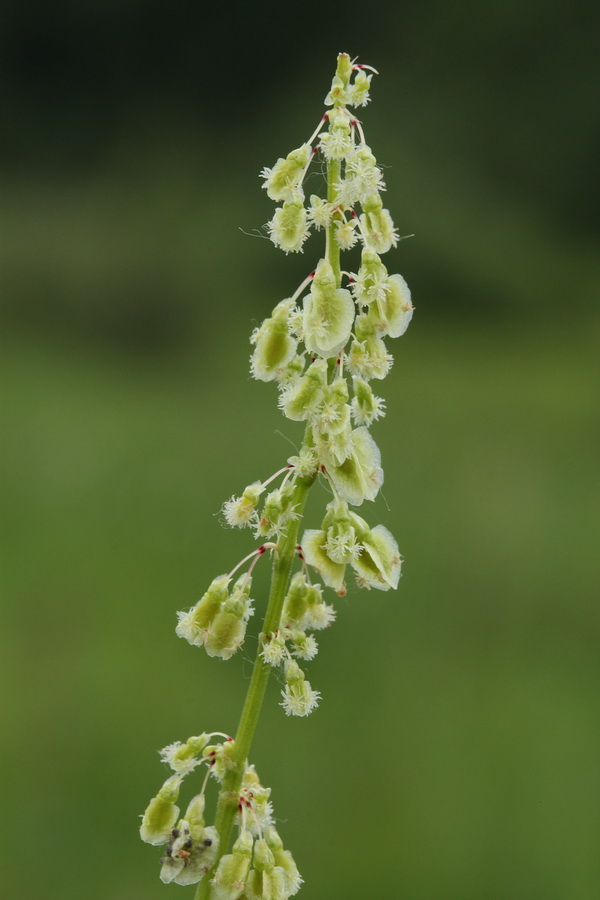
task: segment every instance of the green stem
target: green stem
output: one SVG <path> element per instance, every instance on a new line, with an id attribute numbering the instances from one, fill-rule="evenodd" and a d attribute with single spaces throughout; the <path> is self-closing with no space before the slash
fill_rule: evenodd
<path id="1" fill-rule="evenodd" d="M 326 237 L 326 252 L 328 260 L 332 267 L 336 280 L 337 287 L 341 287 L 340 249 L 335 236 L 335 225 L 336 217 L 335 215 L 327 228 Z M 329 159 L 327 165 L 327 199 L 329 203 L 335 204 L 337 199 L 337 190 L 336 185 L 340 182 L 341 176 L 341 160 Z"/>
<path id="2" fill-rule="evenodd" d="M 219 856 L 212 870 L 200 882 L 194 900 L 209 900 L 211 892 L 211 879 L 220 857 L 227 852 L 237 810 L 242 782 L 248 757 L 261 709 L 271 668 L 260 656 L 261 642 L 260 636 L 258 651 L 236 735 L 232 758 L 233 764 L 224 777 L 218 800 L 215 824 L 219 837 Z M 293 561 L 295 557 L 301 518 L 308 491 L 314 479 L 297 478 L 293 503 L 298 518 L 292 520 L 278 542 L 273 554 L 272 579 L 268 603 L 261 634 L 268 634 L 276 630 L 279 625 Z"/>

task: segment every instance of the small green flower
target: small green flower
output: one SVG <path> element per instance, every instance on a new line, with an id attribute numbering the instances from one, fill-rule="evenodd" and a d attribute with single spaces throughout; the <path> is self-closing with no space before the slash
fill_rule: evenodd
<path id="1" fill-rule="evenodd" d="M 361 202 L 363 213 L 360 218 L 361 224 L 368 247 L 378 253 L 386 253 L 398 243 L 397 233 L 388 210 L 383 208 L 382 202 L 378 193 L 371 193 Z"/>
<path id="2" fill-rule="evenodd" d="M 343 595 L 345 591 L 344 581 L 346 564 L 333 561 L 327 552 L 328 537 L 326 532 L 322 530 L 306 529 L 303 535 L 301 545 L 306 562 L 318 572 L 326 585 L 332 588 L 339 594 Z"/>
<path id="3" fill-rule="evenodd" d="M 178 797 L 182 776 L 173 774 L 163 785 L 156 796 L 151 800 L 142 818 L 142 823 L 140 827 L 140 835 L 142 840 L 153 845 L 160 845 L 167 842 L 171 830 L 177 821 L 180 810 L 175 804 Z"/>
<path id="4" fill-rule="evenodd" d="M 341 108 L 331 110 L 329 114 L 329 131 L 320 135 L 320 147 L 326 159 L 342 160 L 349 155 L 352 150 L 352 140 L 350 124 L 350 116 L 345 109 Z"/>
<path id="5" fill-rule="evenodd" d="M 249 596 L 251 581 L 250 576 L 244 575 L 239 578 L 230 596 L 226 599 L 206 630 L 203 643 L 207 654 L 212 657 L 218 656 L 226 661 L 237 651 L 244 641 L 248 619 L 253 613 L 252 601 Z"/>
<path id="6" fill-rule="evenodd" d="M 302 879 L 292 855 L 289 850 L 285 850 L 282 840 L 274 827 L 271 826 L 265 830 L 265 838 L 274 858 L 276 865 L 283 869 L 285 875 L 287 896 L 293 896 L 299 891 L 302 883 Z"/>
<path id="7" fill-rule="evenodd" d="M 248 900 L 286 900 L 290 896 L 287 890 L 287 882 L 285 873 L 283 869 L 275 865 L 275 858 L 264 837 L 255 842 L 253 865 L 248 877 L 245 890 Z"/>
<path id="8" fill-rule="evenodd" d="M 233 527 L 237 527 L 254 526 L 257 522 L 257 515 L 256 508 L 260 497 L 264 489 L 260 481 L 256 481 L 244 489 L 241 497 L 232 496 L 223 506 L 223 511 L 227 524 Z"/>
<path id="9" fill-rule="evenodd" d="M 360 69 L 356 74 L 353 84 L 349 88 L 347 92 L 348 98 L 347 103 L 352 106 L 366 106 L 370 99 L 369 92 L 372 76 L 372 74 L 368 74 Z"/>
<path id="10" fill-rule="evenodd" d="M 297 343 L 290 330 L 290 316 L 296 306 L 292 300 L 284 300 L 275 307 L 270 318 L 265 319 L 260 327 L 253 334 L 251 340 L 255 345 L 255 350 L 251 358 L 251 371 L 254 378 L 264 381 L 270 381 L 278 379 L 296 355 Z"/>
<path id="11" fill-rule="evenodd" d="M 316 359 L 301 377 L 282 390 L 279 403 L 286 417 L 294 421 L 300 421 L 308 419 L 320 405 L 323 394 L 323 390 L 327 382 L 327 364 L 325 359 Z"/>
<path id="12" fill-rule="evenodd" d="M 197 604 L 187 612 L 178 612 L 178 624 L 176 628 L 177 635 L 185 639 L 191 644 L 202 646 L 207 631 L 228 595 L 228 587 L 230 580 L 230 576 L 225 574 L 219 576 L 214 579 L 206 592 Z"/>
<path id="13" fill-rule="evenodd" d="M 285 662 L 285 686 L 281 694 L 283 698 L 281 705 L 284 709 L 287 715 L 303 717 L 308 715 L 319 705 L 320 693 L 312 689 L 310 684 L 305 678 L 304 674 L 296 662 L 290 659 Z"/>
<path id="14" fill-rule="evenodd" d="M 357 424 L 368 426 L 374 421 L 385 415 L 385 400 L 379 397 L 375 396 L 368 382 L 358 376 L 353 376 L 353 386 L 354 396 L 351 405 L 352 416 Z"/>
<path id="15" fill-rule="evenodd" d="M 304 206 L 304 196 L 301 190 L 296 190 L 291 195 L 290 199 L 286 200 L 281 207 L 276 210 L 272 220 L 267 225 L 269 236 L 273 243 L 287 253 L 294 252 L 301 252 L 303 245 L 309 234 L 306 210 Z"/>
<path id="16" fill-rule="evenodd" d="M 321 259 L 318 264 L 310 293 L 304 300 L 304 315 L 303 328 L 307 350 L 323 357 L 332 357 L 337 355 L 349 340 L 355 315 L 355 307 L 349 290 L 336 287 L 335 278 L 331 265 L 326 259 Z"/>
<path id="17" fill-rule="evenodd" d="M 163 762 L 167 763 L 176 774 L 183 776 L 189 774 L 202 760 L 197 758 L 207 744 L 209 739 L 207 734 L 203 734 L 195 737 L 190 737 L 184 744 L 178 741 L 171 744 L 162 749 L 160 753 Z"/>
<path id="18" fill-rule="evenodd" d="M 385 526 L 378 525 L 362 538 L 362 552 L 352 563 L 361 581 L 365 586 L 372 587 L 385 591 L 391 588 L 397 588 L 401 572 L 401 558 L 396 541 L 393 536 Z"/>
<path id="19" fill-rule="evenodd" d="M 311 149 L 310 144 L 303 144 L 302 146 L 290 152 L 285 159 L 279 158 L 272 168 L 264 168 L 261 175 L 265 180 L 263 186 L 267 191 L 268 197 L 277 202 L 290 200 L 301 182 L 304 171 L 311 158 Z"/>
<path id="20" fill-rule="evenodd" d="M 232 853 L 222 856 L 212 881 L 212 888 L 216 900 L 239 900 L 244 890 L 250 867 L 253 845 L 253 840 L 249 831 L 242 830 L 232 849 Z"/>
<path id="21" fill-rule="evenodd" d="M 327 472 L 340 498 L 354 505 L 360 505 L 365 499 L 374 500 L 383 482 L 383 470 L 381 466 L 381 455 L 379 449 L 366 427 L 361 426 L 353 431 L 351 437 L 351 453 L 341 465 L 328 467 Z"/>
<path id="22" fill-rule="evenodd" d="M 320 198 L 316 195 L 310 195 L 310 207 L 308 211 L 308 218 L 310 223 L 318 230 L 325 228 L 330 224 L 333 212 L 333 207 L 327 200 Z"/>

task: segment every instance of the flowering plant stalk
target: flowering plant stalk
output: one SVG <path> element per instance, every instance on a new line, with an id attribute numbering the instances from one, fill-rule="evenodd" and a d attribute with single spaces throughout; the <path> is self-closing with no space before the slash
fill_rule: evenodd
<path id="1" fill-rule="evenodd" d="M 160 755 L 172 772 L 142 815 L 141 838 L 149 843 L 164 846 L 160 874 L 164 883 L 197 884 L 196 900 L 283 900 L 298 893 L 302 880 L 290 851 L 285 849 L 276 828 L 269 788 L 263 785 L 249 755 L 270 672 L 278 668 L 282 677 L 281 705 L 287 715 L 308 716 L 318 704 L 321 695 L 311 686 L 301 665 L 317 654 L 315 634 L 335 621 L 335 608 L 324 599 L 324 586 L 343 597 L 348 566 L 354 571 L 359 586 L 384 590 L 398 587 L 401 559 L 395 539 L 384 525 L 371 526 L 351 508 L 375 498 L 383 481 L 380 453 L 370 433 L 369 426 L 385 414 L 385 401 L 373 393 L 370 381 L 384 379 L 393 363 L 383 338 L 401 336 L 412 319 L 410 291 L 401 275 L 389 275 L 380 256 L 398 244 L 397 232 L 381 198 L 384 178 L 353 109 L 367 104 L 374 70 L 340 54 L 323 116 L 310 139 L 261 173 L 268 196 L 279 205 L 267 227 L 272 242 L 287 253 L 300 252 L 312 229 L 325 231 L 325 249 L 315 268 L 289 298 L 280 302 L 252 335 L 251 371 L 256 380 L 277 382 L 280 408 L 289 420 L 306 423 L 302 446 L 276 474 L 251 484 L 223 505 L 224 518 L 231 527 L 251 528 L 261 544 L 227 573 L 216 577 L 195 606 L 178 614 L 177 635 L 216 658 L 229 659 L 242 645 L 254 606 L 251 594 L 253 568 L 267 552 L 272 556 L 272 580 L 253 671 L 235 739 L 221 732 L 204 733 L 164 747 Z M 307 492 L 320 477 L 332 493 L 319 527 L 306 529 L 298 541 Z M 312 160 L 319 151 L 326 166 L 326 196 L 311 195 L 306 205 L 303 185 Z M 177 804 L 182 784 L 204 766 L 204 774 L 182 817 Z M 205 794 L 211 776 L 220 785 L 213 824 L 205 824 Z M 357 274 L 341 269 L 341 252 L 362 245 Z"/>

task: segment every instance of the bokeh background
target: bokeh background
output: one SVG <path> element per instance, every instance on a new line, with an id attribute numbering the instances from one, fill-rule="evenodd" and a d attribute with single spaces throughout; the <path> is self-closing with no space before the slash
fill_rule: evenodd
<path id="1" fill-rule="evenodd" d="M 257 173 L 306 139 L 318 120 L 339 50 L 381 69 L 362 120 L 389 183 L 387 200 L 402 234 L 414 234 L 385 259 L 410 282 L 417 312 L 383 388 L 390 414 L 373 429 L 386 465 L 385 496 L 364 513 L 394 530 L 405 558 L 405 574 L 395 595 L 350 590 L 308 673 L 323 702 L 310 720 L 286 720 L 273 682 L 252 755 L 274 798 L 280 829 L 307 880 L 301 897 L 334 900 L 596 900 L 600 895 L 600 747 L 598 375 L 598 60 L 593 3 L 544 1 L 378 3 L 228 4 L 108 0 L 4 1 L 0 13 L 2 123 L 0 185 L 3 435 L 1 692 L 2 699 L 2 894 L 11 900 L 156 900 L 194 890 L 160 884 L 156 851 L 137 839 L 137 818 L 164 777 L 155 749 L 203 730 L 234 731 L 256 643 L 226 665 L 174 638 L 175 611 L 193 604 L 211 580 L 252 548 L 251 536 L 220 529 L 221 501 L 284 463 L 303 430 L 280 417 L 272 387 L 248 380 L 249 332 L 312 269 L 321 252 L 319 236 L 288 259 L 257 235 L 272 213 Z M 315 528 L 327 494 L 314 489 L 307 522 Z M 256 583 L 259 601 L 269 577 L 266 564 Z"/>

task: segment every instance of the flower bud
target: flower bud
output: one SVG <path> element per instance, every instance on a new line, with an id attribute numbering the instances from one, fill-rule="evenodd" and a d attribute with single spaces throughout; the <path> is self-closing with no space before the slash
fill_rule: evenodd
<path id="1" fill-rule="evenodd" d="M 262 648 L 260 654 L 265 663 L 271 666 L 278 666 L 285 659 L 286 653 L 286 645 L 284 636 L 279 631 L 268 635 L 264 635 L 262 642 Z"/>
<path id="2" fill-rule="evenodd" d="M 199 736 L 189 738 L 186 743 L 175 742 L 167 746 L 160 751 L 162 761 L 167 763 L 177 774 L 184 776 L 188 774 L 199 764 L 200 760 L 196 759 L 197 755 L 201 752 L 208 742 L 208 736 L 204 734 Z"/>
<path id="3" fill-rule="evenodd" d="M 390 289 L 388 282 L 388 273 L 378 254 L 368 248 L 364 248 L 361 255 L 361 265 L 357 274 L 354 278 L 353 289 L 354 295 L 358 303 L 362 306 L 368 306 L 379 301 L 384 300 Z"/>
<path id="4" fill-rule="evenodd" d="M 335 610 L 333 606 L 324 602 L 320 585 L 311 585 L 307 599 L 308 603 L 308 607 L 301 626 L 304 630 L 308 629 L 315 630 L 322 630 L 327 627 L 335 620 L 336 614 Z M 345 589 L 342 585 L 342 590 L 337 594 L 343 594 Z"/>
<path id="5" fill-rule="evenodd" d="M 350 416 L 350 409 L 347 404 L 348 398 L 348 385 L 345 378 L 337 377 L 331 384 L 324 387 L 320 407 L 313 420 L 313 425 L 322 433 L 333 435 L 338 434 L 347 428 Z"/>
<path id="6" fill-rule="evenodd" d="M 297 518 L 294 505 L 295 489 L 293 483 L 289 483 L 282 487 L 274 490 L 267 495 L 256 532 L 257 537 L 262 536 L 268 537 L 275 536 L 279 537 L 282 533 L 284 528 L 291 519 Z"/>
<path id="7" fill-rule="evenodd" d="M 382 398 L 375 396 L 368 382 L 357 376 L 353 376 L 353 383 L 354 396 L 351 406 L 352 414 L 355 421 L 358 425 L 363 425 L 368 426 L 374 421 L 385 415 L 385 402 Z"/>
<path id="8" fill-rule="evenodd" d="M 212 881 L 214 897 L 218 900 L 238 900 L 243 892 L 249 870 L 253 844 L 252 835 L 246 830 L 242 830 L 232 849 L 232 853 L 222 856 Z"/>
<path id="9" fill-rule="evenodd" d="M 293 896 L 298 892 L 302 883 L 302 879 L 299 872 L 292 855 L 289 850 L 284 850 L 283 843 L 275 828 L 272 826 L 265 830 L 265 838 L 270 849 L 273 854 L 276 866 L 280 867 L 284 872 L 286 881 L 285 882 L 286 896 Z"/>
<path id="10" fill-rule="evenodd" d="M 372 74 L 368 74 L 363 70 L 357 70 L 353 84 L 347 89 L 348 105 L 357 107 L 366 106 L 370 99 L 369 92 Z"/>
<path id="11" fill-rule="evenodd" d="M 281 623 L 285 626 L 294 627 L 301 627 L 301 623 L 308 607 L 308 595 L 311 587 L 303 572 L 296 572 L 292 578 L 284 602 L 281 619 Z"/>
<path id="12" fill-rule="evenodd" d="M 277 208 L 272 219 L 267 225 L 271 241 L 287 253 L 292 252 L 301 252 L 303 244 L 309 234 L 309 230 L 307 226 L 307 214 L 304 205 L 304 197 L 301 191 L 295 191 L 289 200 L 285 201 L 282 207 Z"/>
<path id="13" fill-rule="evenodd" d="M 142 840 L 153 845 L 159 845 L 167 842 L 170 833 L 179 815 L 179 808 L 174 804 L 177 799 L 182 779 L 180 775 L 172 775 L 163 785 L 155 797 L 151 801 L 142 817 L 142 822 L 140 828 L 140 835 Z"/>
<path id="14" fill-rule="evenodd" d="M 331 266 L 327 260 L 323 259 L 318 264 L 310 293 L 304 298 L 304 316 L 303 325 L 306 349 L 326 358 L 338 355 L 349 339 L 355 315 L 355 308 L 350 291 L 335 287 L 335 278 Z"/>
<path id="15" fill-rule="evenodd" d="M 250 872 L 246 884 L 246 893 L 248 900 L 285 900 L 290 896 L 286 889 L 286 877 L 282 868 L 276 867 L 273 855 L 265 839 L 261 838 L 256 841 L 253 862 L 253 867 Z"/>
<path id="16" fill-rule="evenodd" d="M 317 707 L 320 697 L 320 693 L 312 690 L 309 682 L 305 680 L 304 674 L 298 665 L 294 660 L 288 660 L 285 665 L 285 689 L 281 692 L 283 699 L 281 704 L 287 715 L 291 715 L 303 717 L 308 715 Z"/>
<path id="17" fill-rule="evenodd" d="M 362 205 L 364 211 L 360 218 L 361 223 L 368 247 L 378 253 L 384 253 L 397 245 L 398 239 L 389 211 L 383 208 L 381 199 L 376 192 L 366 197 Z"/>
<path id="18" fill-rule="evenodd" d="M 254 378 L 267 382 L 278 379 L 288 365 L 295 356 L 297 347 L 297 342 L 290 332 L 289 318 L 295 303 L 291 300 L 285 300 L 278 304 L 273 311 L 272 316 L 264 320 L 262 324 L 253 334 L 251 340 L 256 346 L 251 358 L 251 371 Z"/>
<path id="19" fill-rule="evenodd" d="M 243 575 L 238 580 L 231 594 L 222 605 L 207 630 L 204 637 L 204 646 L 208 655 L 212 657 L 217 656 L 225 660 L 230 658 L 239 648 L 244 641 L 247 621 L 253 612 L 249 595 L 251 580 L 247 575 Z"/>
<path id="20" fill-rule="evenodd" d="M 203 792 L 194 796 L 188 805 L 184 818 L 189 823 L 190 835 L 194 841 L 199 841 L 203 834 L 205 826 L 204 814 L 205 804 L 205 796 Z"/>
<path id="21" fill-rule="evenodd" d="M 366 380 L 375 379 L 381 380 L 387 376 L 393 361 L 392 355 L 388 353 L 385 345 L 382 339 L 373 335 L 367 337 L 363 340 L 353 340 L 347 358 L 348 368 L 353 375 L 359 376 Z"/>
<path id="22" fill-rule="evenodd" d="M 329 114 L 329 131 L 320 135 L 320 147 L 326 159 L 339 160 L 343 159 L 352 151 L 352 143 L 350 123 L 350 117 L 345 109 L 333 109 Z"/>
<path id="23" fill-rule="evenodd" d="M 234 750 L 235 742 L 232 738 L 221 743 L 208 746 L 203 750 L 203 757 L 208 760 L 211 774 L 215 777 L 217 781 L 221 782 L 234 765 L 232 758 Z"/>
<path id="24" fill-rule="evenodd" d="M 241 527 L 250 526 L 254 524 L 257 517 L 256 512 L 256 507 L 261 494 L 264 489 L 261 483 L 258 481 L 246 487 L 240 497 L 233 496 L 223 504 L 223 511 L 227 524 L 233 527 Z"/>
<path id="25" fill-rule="evenodd" d="M 252 605 L 253 601 L 250 597 L 250 592 L 252 584 L 252 578 L 247 572 L 238 578 L 232 590 L 230 595 L 226 600 L 223 605 L 224 610 L 233 613 L 247 622 L 254 612 Z"/>
<path id="26" fill-rule="evenodd" d="M 289 637 L 292 647 L 293 654 L 298 658 L 309 661 L 317 655 L 318 651 L 318 646 L 316 640 L 313 635 L 307 635 L 304 631 L 298 630 L 292 630 Z"/>
<path id="27" fill-rule="evenodd" d="M 337 75 L 333 77 L 331 88 L 326 97 L 324 103 L 329 106 L 334 104 L 339 105 L 343 105 L 347 102 L 346 87 L 347 83 Z"/>
<path id="28" fill-rule="evenodd" d="M 207 628 L 211 625 L 222 604 L 228 596 L 229 575 L 225 574 L 214 579 L 206 592 L 198 603 L 187 612 L 178 612 L 178 624 L 176 628 L 176 634 L 186 640 L 191 644 L 199 646 L 203 644 Z"/>
<path id="29" fill-rule="evenodd" d="M 326 383 L 327 377 L 327 364 L 325 359 L 316 359 L 309 367 L 305 374 L 287 388 L 283 390 L 280 399 L 280 405 L 286 417 L 294 421 L 301 421 L 309 418 L 321 401 L 323 387 Z"/>
<path id="30" fill-rule="evenodd" d="M 222 611 L 217 614 L 206 635 L 204 643 L 207 654 L 212 657 L 219 657 L 227 661 L 237 651 L 244 641 L 246 629 L 246 622 L 241 618 L 230 612 Z"/>
<path id="31" fill-rule="evenodd" d="M 285 159 L 279 158 L 272 169 L 264 168 L 261 174 L 265 181 L 263 186 L 267 191 L 269 198 L 277 202 L 289 200 L 300 183 L 311 156 L 311 144 L 303 144 L 302 146 L 290 152 Z"/>

